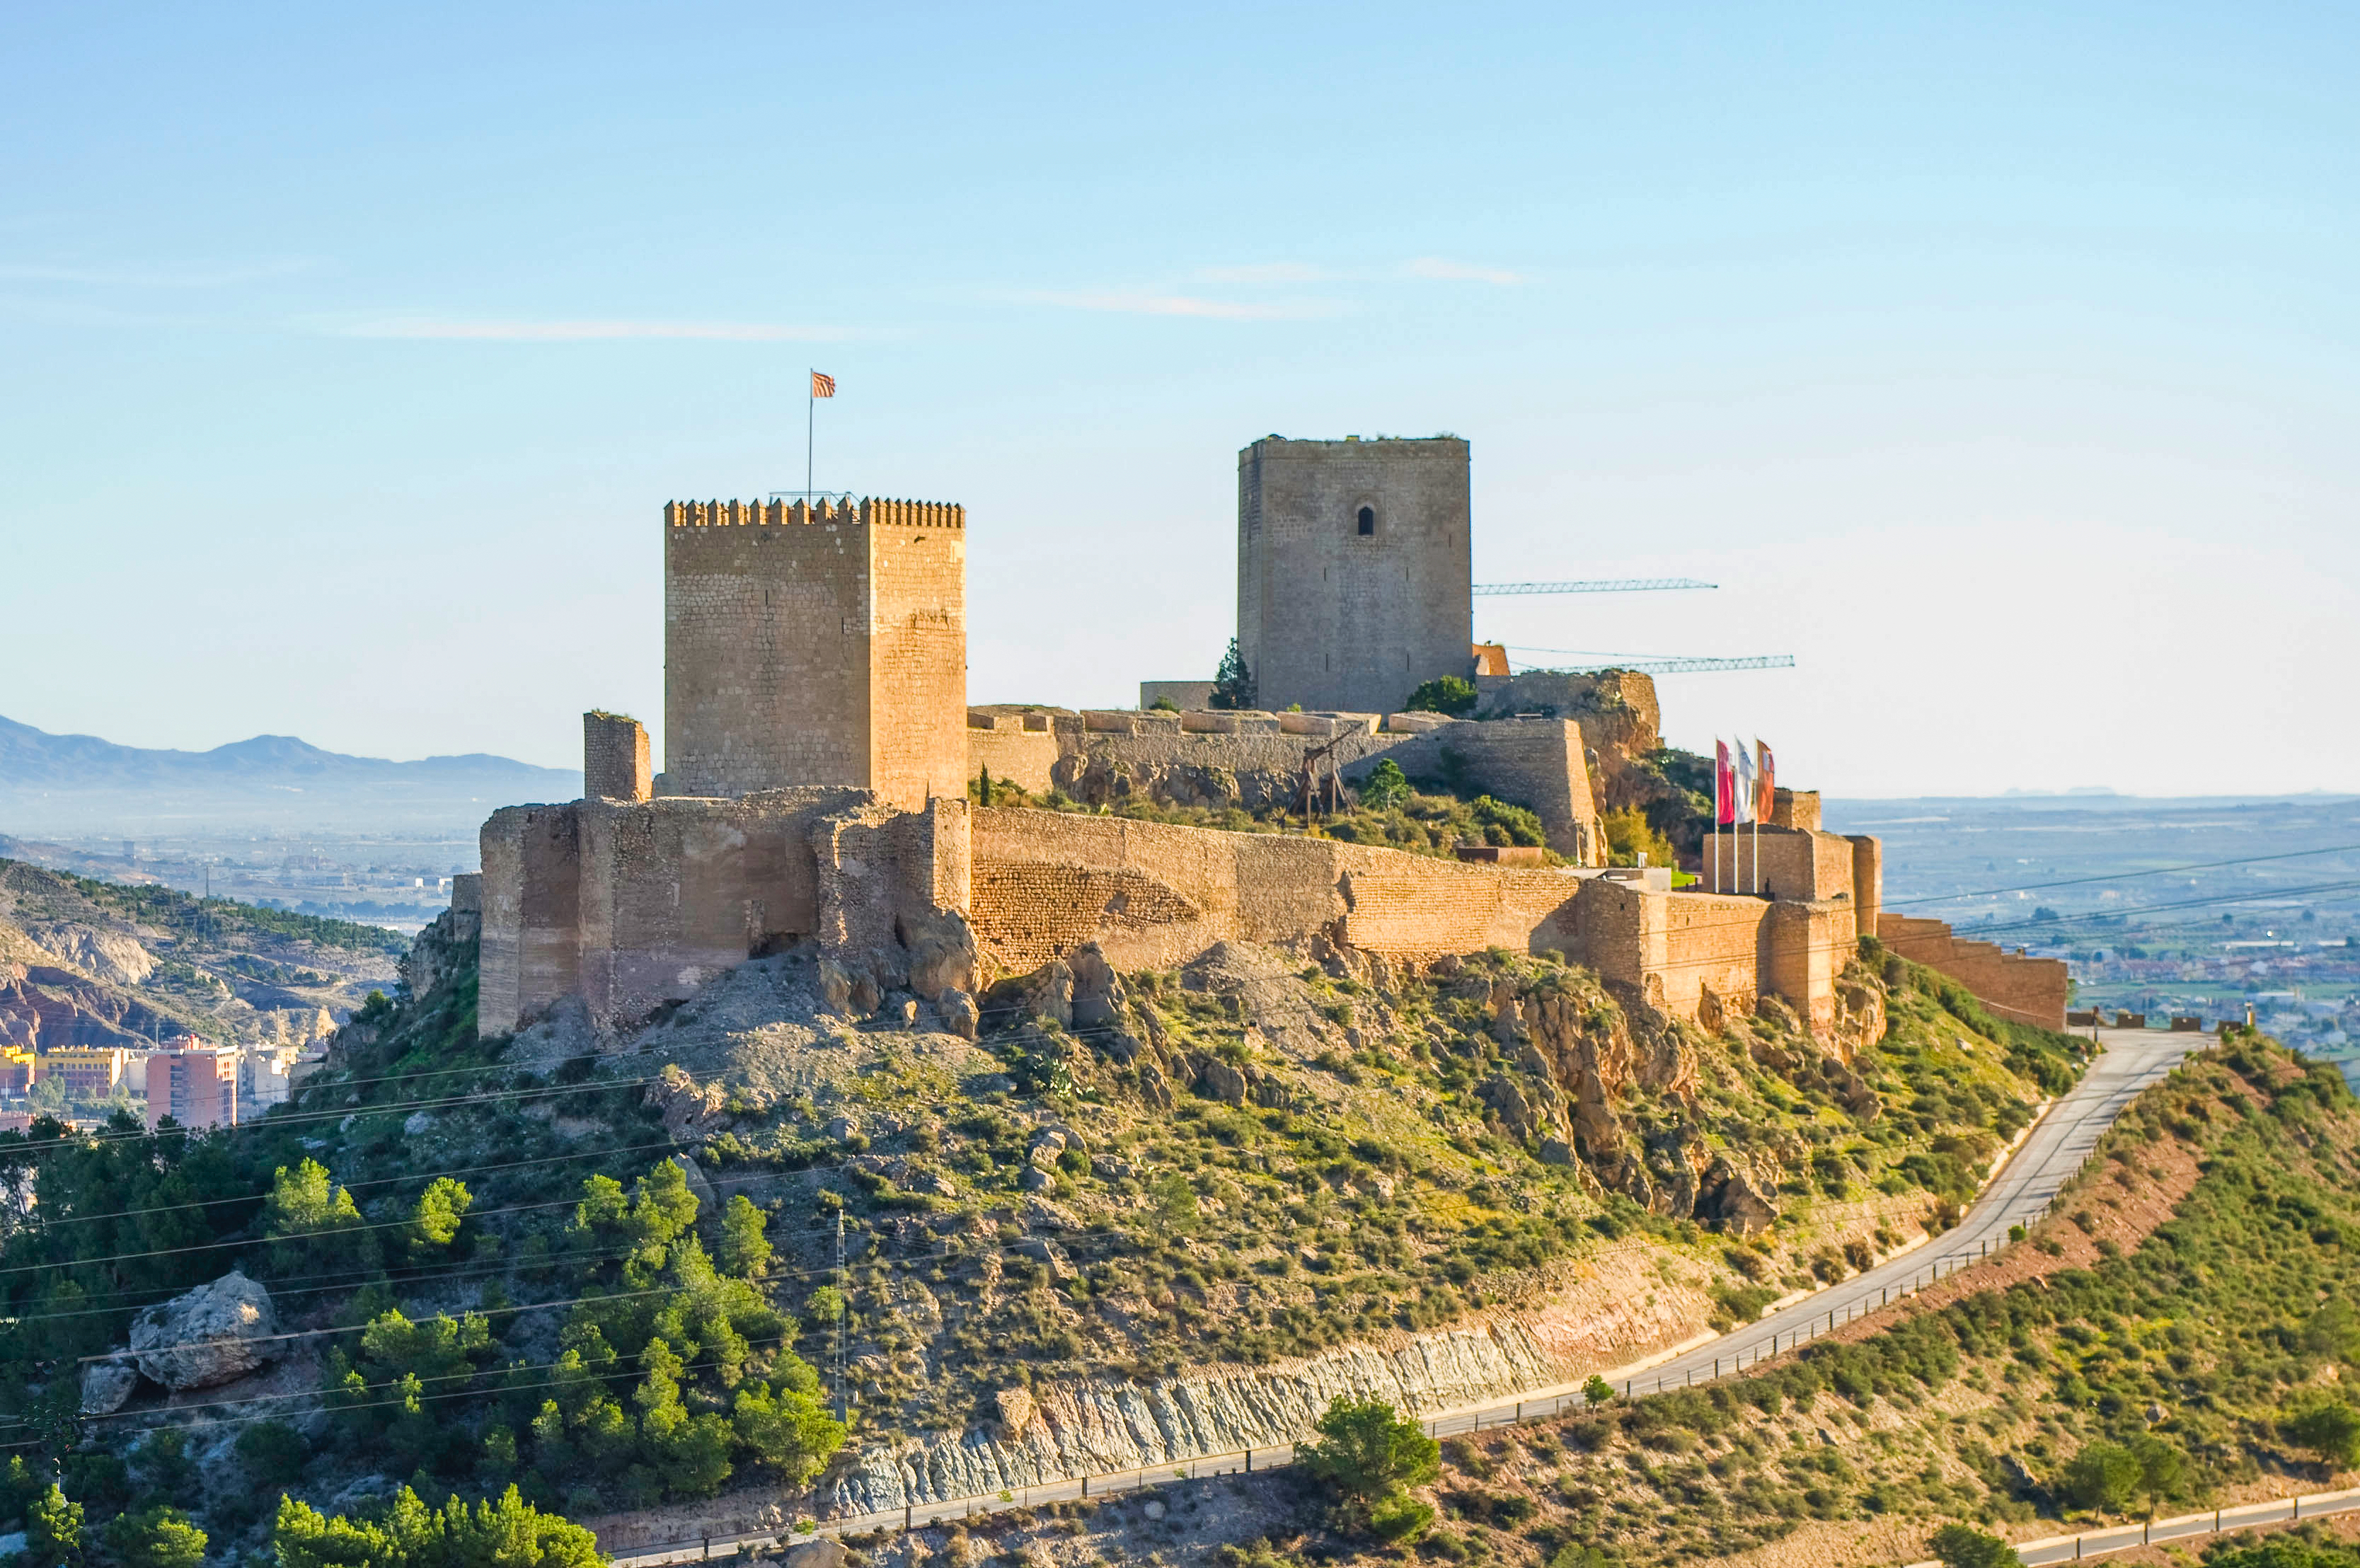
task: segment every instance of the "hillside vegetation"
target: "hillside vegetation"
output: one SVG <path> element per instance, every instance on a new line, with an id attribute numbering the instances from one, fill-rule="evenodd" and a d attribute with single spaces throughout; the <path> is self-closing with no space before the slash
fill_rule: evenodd
<path id="1" fill-rule="evenodd" d="M 1846 1038 L 1822 1051 L 1775 1000 L 1710 1032 L 1656 1013 L 1554 959 L 1491 953 L 1420 971 L 1224 946 L 1179 974 L 1112 975 L 1091 950 L 994 989 L 974 1043 L 902 998 L 866 1020 L 830 1012 L 806 953 L 752 962 L 601 1057 L 573 1055 L 554 1025 L 478 1045 L 474 946 L 444 922 L 423 937 L 406 971 L 423 989 L 366 1006 L 337 1039 L 330 1068 L 263 1123 L 224 1132 L 0 1133 L 0 1162 L 17 1181 L 0 1249 L 0 1405 L 33 1468 L 0 1508 L 39 1512 L 38 1466 L 53 1461 L 90 1530 L 170 1508 L 237 1551 L 346 1513 L 356 1530 L 450 1496 L 596 1520 L 737 1495 L 777 1518 L 821 1506 L 803 1490 L 836 1455 L 1006 1419 L 1009 1391 L 1279 1364 L 1350 1344 L 1387 1345 L 1506 1311 L 1620 1312 L 1647 1344 L 1751 1315 L 1773 1297 L 1844 1274 L 1944 1219 L 2003 1142 L 2079 1070 L 2076 1041 L 1994 1022 L 1948 982 L 1872 950 L 1845 974 Z M 290 1342 L 276 1367 L 169 1409 L 144 1381 L 120 1413 L 77 1420 L 76 1359 L 123 1345 L 133 1312 L 237 1268 L 270 1289 Z M 829 1398 L 840 1343 L 846 1421 Z M 319 1516 L 273 1511 L 282 1489 Z"/>
<path id="2" fill-rule="evenodd" d="M 1913 1301 L 1746 1377 L 1634 1401 L 1609 1399 L 1584 1414 L 1444 1443 L 1439 1474 L 1414 1493 L 1436 1510 L 1435 1525 L 1416 1541 L 1389 1548 L 1338 1526 L 1321 1489 L 1298 1475 L 1207 1487 L 1164 1522 L 1120 1505 L 1064 1529 L 993 1525 L 1000 1544 L 1048 1563 L 1124 1557 L 1191 1539 L 1202 1516 L 1237 1521 L 1228 1563 L 1484 1562 L 1570 1568 L 1704 1563 L 1896 1563 L 1919 1559 L 1944 1523 L 2018 1538 L 2348 1484 L 2360 1459 L 2360 1402 L 2347 1388 L 2360 1367 L 2360 1109 L 2332 1066 L 2304 1061 L 2258 1035 L 2242 1034 L 2191 1062 L 2135 1105 L 2028 1242 Z M 2360 1558 L 2318 1533 L 2297 1542 L 2218 1542 L 2204 1560 L 2238 1568 L 2339 1568 Z"/>

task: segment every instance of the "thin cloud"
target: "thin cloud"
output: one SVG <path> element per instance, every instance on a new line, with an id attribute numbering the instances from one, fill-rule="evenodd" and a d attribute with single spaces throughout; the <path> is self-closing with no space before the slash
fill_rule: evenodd
<path id="1" fill-rule="evenodd" d="M 526 321 L 467 321 L 439 319 L 401 319 L 360 323 L 339 329 L 337 336 L 380 339 L 559 343 L 633 340 L 689 340 L 742 342 L 837 342 L 857 335 L 847 329 L 755 322 L 711 322 L 614 320 Z"/>
<path id="2" fill-rule="evenodd" d="M 1327 269 L 1307 264 L 1290 262 L 1275 262 L 1207 268 L 1197 274 L 1208 281 L 1250 284 L 1320 282 L 1333 280 L 1337 275 Z"/>
<path id="3" fill-rule="evenodd" d="M 279 278 L 306 269 L 311 264 L 299 259 L 261 263 L 217 264 L 174 264 L 154 267 L 82 267 L 53 264 L 0 263 L 0 280 L 31 283 L 52 283 L 89 287 L 148 289 L 211 289 Z"/>
<path id="4" fill-rule="evenodd" d="M 1308 300 L 1261 303 L 1213 299 L 1185 295 L 1119 292 L 1036 293 L 1024 296 L 1031 300 L 1061 308 L 1093 311 L 1222 320 L 1295 320 L 1335 314 L 1338 308 L 1330 301 Z"/>
<path id="5" fill-rule="evenodd" d="M 1420 257 L 1407 263 L 1404 270 L 1411 276 L 1427 279 L 1481 282 L 1501 286 L 1514 286 L 1525 281 L 1522 275 L 1506 269 L 1434 257 Z"/>

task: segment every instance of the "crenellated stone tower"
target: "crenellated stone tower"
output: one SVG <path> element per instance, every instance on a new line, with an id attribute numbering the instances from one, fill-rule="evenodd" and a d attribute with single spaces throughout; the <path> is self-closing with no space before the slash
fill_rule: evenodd
<path id="1" fill-rule="evenodd" d="M 933 797 L 964 799 L 967 758 L 963 506 L 868 498 L 846 503 L 675 502 L 665 506 L 665 761 L 659 795 L 728 797 L 793 786 L 841 786 L 873 791 L 887 805 L 918 811 Z"/>

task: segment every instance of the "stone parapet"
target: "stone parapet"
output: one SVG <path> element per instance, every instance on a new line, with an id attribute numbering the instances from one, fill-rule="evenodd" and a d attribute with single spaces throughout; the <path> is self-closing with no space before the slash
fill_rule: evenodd
<path id="1" fill-rule="evenodd" d="M 1951 977 L 1999 1016 L 2052 1029 L 2066 1029 L 2066 1004 L 2070 995 L 2070 968 L 2062 960 L 2031 958 L 2019 949 L 2012 953 L 1991 942 L 1959 938 L 1945 921 L 1885 913 L 1878 919 L 1877 936 L 1889 950 Z"/>

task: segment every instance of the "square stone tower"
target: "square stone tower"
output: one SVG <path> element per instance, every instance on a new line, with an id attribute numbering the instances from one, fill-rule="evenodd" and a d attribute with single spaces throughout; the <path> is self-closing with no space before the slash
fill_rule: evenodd
<path id="1" fill-rule="evenodd" d="M 1417 685 L 1437 675 L 1472 676 L 1469 442 L 1459 439 L 1295 441 L 1273 435 L 1240 452 L 1238 642 L 1262 707 L 1375 712 L 1396 711 Z"/>
<path id="2" fill-rule="evenodd" d="M 678 502 L 665 506 L 665 795 L 735 797 L 770 789 L 822 784 L 871 789 L 889 804 L 915 811 L 934 796 L 964 800 L 967 755 L 963 506 L 948 504 L 869 499 L 836 504 Z"/>

